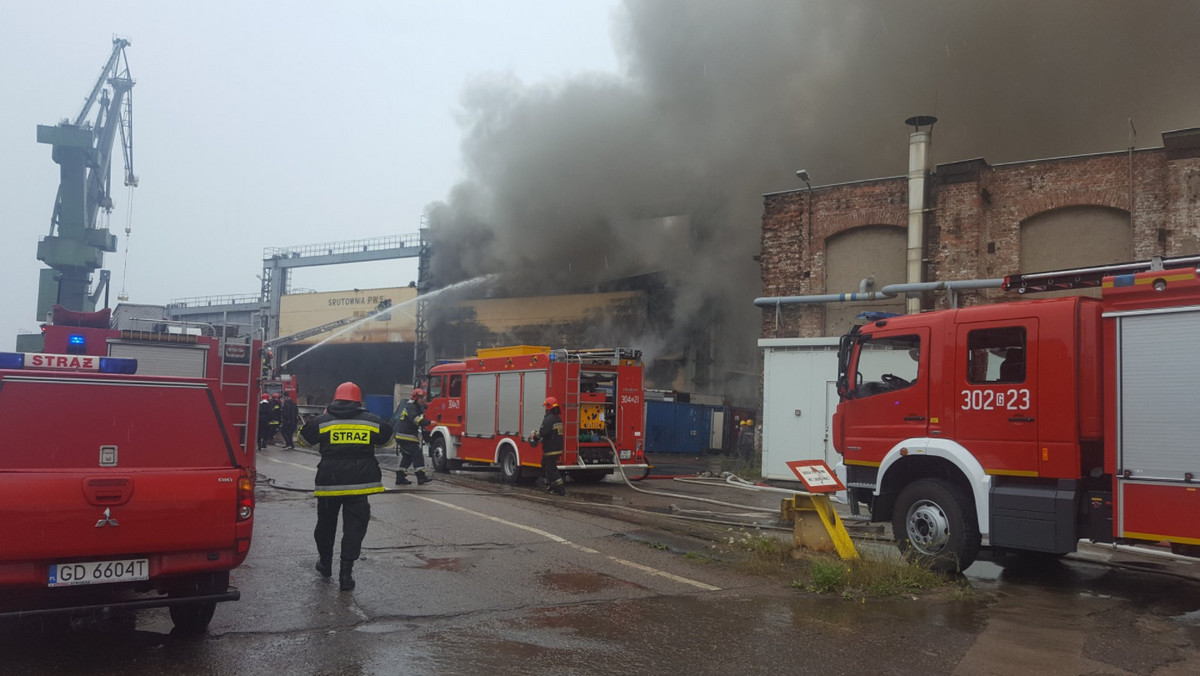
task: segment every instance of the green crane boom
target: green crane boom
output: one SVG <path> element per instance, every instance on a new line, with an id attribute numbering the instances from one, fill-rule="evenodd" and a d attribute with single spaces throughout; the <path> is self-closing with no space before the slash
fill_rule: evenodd
<path id="1" fill-rule="evenodd" d="M 37 257 L 49 267 L 41 271 L 36 319 L 44 320 L 55 304 L 76 311 L 94 311 L 101 292 L 107 292 L 108 270 L 102 270 L 96 290 L 91 292 L 92 273 L 103 266 L 103 253 L 116 251 L 116 237 L 98 223 L 99 210 L 112 211 L 110 168 L 111 152 L 115 137 L 120 132 L 125 159 L 125 186 L 137 186 L 132 164 L 132 124 L 131 91 L 133 84 L 124 50 L 131 42 L 122 38 L 114 38 L 112 52 L 78 115 L 53 126 L 37 126 L 37 142 L 52 145 L 52 158 L 60 167 L 60 180 L 48 235 L 38 243 Z M 94 121 L 88 119 L 94 106 L 97 111 Z"/>

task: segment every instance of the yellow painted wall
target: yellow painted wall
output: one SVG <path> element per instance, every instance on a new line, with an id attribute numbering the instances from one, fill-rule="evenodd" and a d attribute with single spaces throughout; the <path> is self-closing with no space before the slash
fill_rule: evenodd
<path id="1" fill-rule="evenodd" d="M 414 342 L 417 289 L 410 287 L 371 289 L 284 295 L 281 300 L 279 336 L 286 336 L 349 316 L 362 317 L 373 311 L 384 298 L 392 301 L 391 318 L 385 321 L 372 319 L 334 339 L 330 343 L 363 343 Z M 345 330 L 345 326 L 299 341 L 297 345 L 312 344 L 325 339 L 338 330 Z"/>
<path id="2" fill-rule="evenodd" d="M 391 299 L 393 308 L 391 319 L 387 321 L 371 320 L 335 339 L 330 343 L 356 343 L 413 342 L 415 338 L 416 289 L 411 287 L 357 290 L 286 295 L 282 297 L 279 335 L 285 336 L 349 316 L 366 316 L 384 298 Z M 500 333 L 524 326 L 570 322 L 605 313 L 632 303 L 645 305 L 644 294 L 636 291 L 460 301 L 459 306 L 473 308 L 476 321 L 491 331 Z M 335 330 L 294 343 L 298 345 L 312 344 L 328 338 Z"/>
<path id="3" fill-rule="evenodd" d="M 499 333 L 519 327 L 550 324 L 574 321 L 604 313 L 617 307 L 634 302 L 642 302 L 643 293 L 634 291 L 589 294 L 559 295 L 551 296 L 460 301 L 459 306 L 474 308 L 476 320 L 491 331 Z"/>

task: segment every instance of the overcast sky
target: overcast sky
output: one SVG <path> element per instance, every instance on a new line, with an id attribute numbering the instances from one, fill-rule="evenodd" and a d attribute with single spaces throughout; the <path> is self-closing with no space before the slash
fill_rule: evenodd
<path id="1" fill-rule="evenodd" d="M 5 0 L 0 3 L 0 72 L 5 83 L 0 128 L 0 223 L 4 235 L 0 316 L 0 349 L 12 349 L 19 330 L 36 330 L 37 241 L 47 233 L 59 177 L 49 146 L 35 143 L 36 126 L 75 116 L 110 53 L 113 33 L 132 40 L 127 54 L 133 79 L 135 172 L 141 180 L 131 202 L 126 188 L 115 189 L 109 229 L 118 236 L 118 253 L 105 255 L 105 267 L 112 271 L 112 304 L 123 288 L 132 302 L 162 304 L 184 296 L 257 293 L 263 248 L 416 233 L 426 204 L 443 198 L 461 177 L 459 98 L 472 81 L 505 73 L 530 83 L 560 80 L 586 73 L 617 70 L 611 34 L 612 0 L 574 0 L 314 2 L 204 2 Z M 407 261 L 298 270 L 292 286 L 319 290 L 404 285 L 415 278 L 415 262 Z M 114 186 L 123 172 L 119 138 L 113 152 Z M 130 216 L 131 238 L 123 232 Z"/>

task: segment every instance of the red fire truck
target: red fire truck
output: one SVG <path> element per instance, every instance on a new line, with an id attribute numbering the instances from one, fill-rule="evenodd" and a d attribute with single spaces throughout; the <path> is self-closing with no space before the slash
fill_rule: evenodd
<path id="1" fill-rule="evenodd" d="M 1005 287 L 1026 292 L 1102 285 L 1102 298 L 1071 297 L 970 307 L 882 319 L 852 330 L 841 340 L 834 437 L 854 514 L 865 504 L 871 521 L 891 521 L 898 547 L 942 571 L 963 570 L 975 560 L 981 546 L 1055 556 L 1074 551 L 1080 538 L 1098 542 L 1169 543 L 1176 552 L 1194 554 L 1200 542 L 1200 414 L 1196 394 L 1200 371 L 1200 256 L 1183 259 L 1011 277 Z"/>
<path id="2" fill-rule="evenodd" d="M 7 515 L 4 546 L 0 548 L 0 617 L 75 616 L 166 606 L 177 629 L 186 633 L 205 630 L 218 602 L 238 599 L 241 593 L 229 585 L 231 570 L 244 562 L 250 548 L 254 509 L 254 399 L 258 344 L 250 341 L 168 332 L 110 330 L 106 311 L 85 316 L 56 312 L 56 323 L 44 327 L 46 353 L 0 353 L 0 427 L 5 433 L 0 455 L 0 514 Z"/>
<path id="3" fill-rule="evenodd" d="M 543 401 L 551 395 L 560 401 L 564 426 L 564 450 L 559 467 L 577 482 L 598 482 L 619 467 L 645 469 L 643 367 L 640 351 L 626 348 L 570 350 L 533 346 L 480 349 L 476 358 L 433 366 L 428 377 L 428 406 L 424 417 L 434 422 L 429 435 L 429 450 L 435 470 L 499 467 L 505 482 L 516 482 L 537 476 L 531 468 L 540 468 L 542 450 L 528 441 L 544 417 Z"/>

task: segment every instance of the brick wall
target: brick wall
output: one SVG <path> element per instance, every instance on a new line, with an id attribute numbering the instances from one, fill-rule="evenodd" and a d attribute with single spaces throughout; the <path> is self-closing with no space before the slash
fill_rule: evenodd
<path id="1" fill-rule="evenodd" d="M 1200 129 L 1165 133 L 1163 148 L 1030 161 L 993 166 L 981 159 L 938 165 L 930 182 L 925 235 L 925 282 L 995 278 L 1020 271 L 1021 224 L 1034 216 L 1069 207 L 1104 207 L 1130 214 L 1134 259 L 1200 254 Z M 761 239 L 762 296 L 772 297 L 852 292 L 857 289 L 826 289 L 825 242 L 832 236 L 869 224 L 907 227 L 907 179 L 896 177 L 765 195 Z M 805 304 L 763 308 L 761 337 L 823 336 L 824 306 Z M 998 289 L 960 293 L 959 304 L 1005 301 L 1017 298 Z M 930 293 L 922 301 L 926 310 L 948 307 L 946 293 Z"/>

